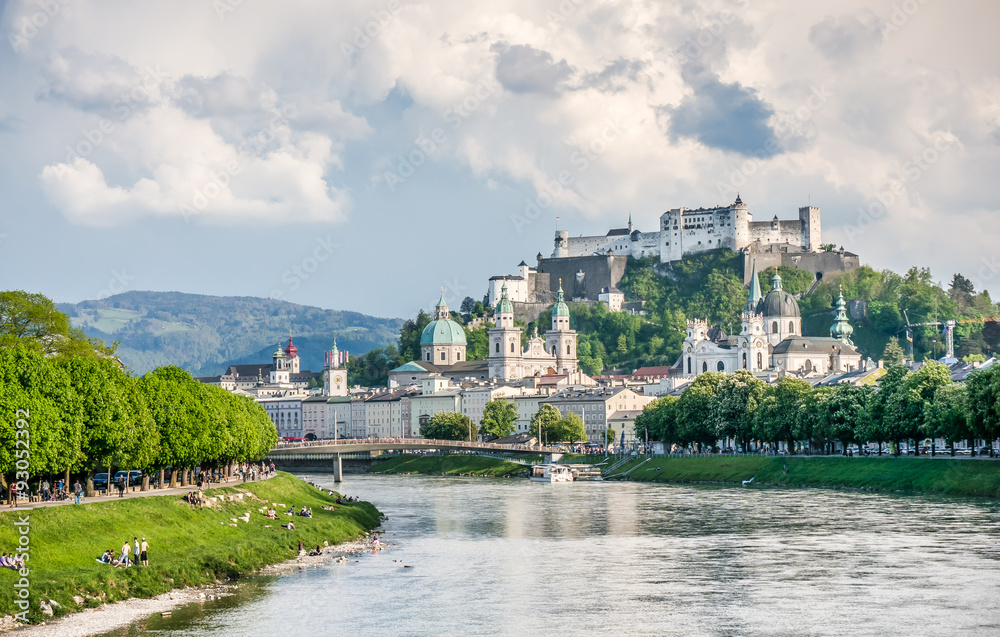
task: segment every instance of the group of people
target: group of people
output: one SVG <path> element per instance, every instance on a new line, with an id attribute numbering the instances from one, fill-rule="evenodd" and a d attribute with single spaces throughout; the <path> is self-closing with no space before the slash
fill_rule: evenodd
<path id="1" fill-rule="evenodd" d="M 65 481 L 61 479 L 56 481 L 54 484 L 43 478 L 38 484 L 38 493 L 41 502 L 52 502 L 66 500 L 73 494 L 76 505 L 83 501 L 83 488 L 78 479 L 73 485 L 71 490 L 67 489 Z M 26 497 L 31 494 L 21 494 L 18 489 L 16 482 L 11 482 L 9 489 L 9 505 L 11 509 L 17 506 L 18 497 Z"/>
<path id="2" fill-rule="evenodd" d="M 116 567 L 122 567 L 127 568 L 133 566 L 138 562 L 144 566 L 148 566 L 148 552 L 149 546 L 144 536 L 140 542 L 139 537 L 134 537 L 131 544 L 126 540 L 117 558 L 113 549 L 106 550 L 96 561 L 102 563 L 106 563 Z"/>
<path id="3" fill-rule="evenodd" d="M 0 567 L 7 568 L 14 570 L 19 570 L 24 567 L 24 560 L 23 555 L 19 555 L 4 553 L 0 557 Z"/>
<path id="4" fill-rule="evenodd" d="M 292 516 L 296 515 L 309 518 L 313 517 L 311 508 L 303 506 L 297 514 L 294 505 L 289 507 L 285 515 Z"/>
<path id="5" fill-rule="evenodd" d="M 196 491 L 191 491 L 186 494 L 185 498 L 188 503 L 193 506 L 197 505 L 200 509 L 204 507 L 204 496 L 202 491 L 200 488 Z"/>

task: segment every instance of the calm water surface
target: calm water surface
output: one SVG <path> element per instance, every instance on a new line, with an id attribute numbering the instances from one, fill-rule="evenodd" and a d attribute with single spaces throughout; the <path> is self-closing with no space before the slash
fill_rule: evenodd
<path id="1" fill-rule="evenodd" d="M 348 475 L 340 490 L 375 503 L 389 517 L 384 527 L 391 550 L 344 564 L 330 564 L 247 586 L 235 597 L 180 609 L 170 618 L 155 618 L 111 635 L 280 635 L 287 637 L 322 635 L 857 635 L 1000 635 L 1000 504 L 987 500 L 905 497 L 833 491 L 608 483 L 539 484 L 520 480 Z M 314 475 L 305 478 L 333 486 L 329 476 Z"/>

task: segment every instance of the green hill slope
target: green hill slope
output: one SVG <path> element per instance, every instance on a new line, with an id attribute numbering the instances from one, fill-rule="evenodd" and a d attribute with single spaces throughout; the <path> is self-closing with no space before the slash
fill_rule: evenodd
<path id="1" fill-rule="evenodd" d="M 395 342 L 402 322 L 398 319 L 377 318 L 355 312 L 332 310 L 258 297 L 226 297 L 167 292 L 146 292 L 138 291 L 75 304 L 59 304 L 58 308 L 70 316 L 74 326 L 82 328 L 88 336 L 120 342 L 118 353 L 124 363 L 139 374 L 166 363 L 178 365 L 197 376 L 220 374 L 229 363 L 268 362 L 277 342 L 286 342 L 290 331 L 295 336 L 304 368 L 319 370 L 323 363 L 323 352 L 336 336 L 339 348 L 359 355 Z"/>

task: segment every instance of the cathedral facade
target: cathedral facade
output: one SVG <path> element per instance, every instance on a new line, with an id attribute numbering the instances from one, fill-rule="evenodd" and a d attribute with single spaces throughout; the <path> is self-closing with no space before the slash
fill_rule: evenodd
<path id="1" fill-rule="evenodd" d="M 537 329 L 529 340 L 526 348 L 522 348 L 521 339 L 522 329 L 514 325 L 514 307 L 509 297 L 506 283 L 501 287 L 501 296 L 495 308 L 495 326 L 488 330 L 489 340 L 489 377 L 506 381 L 550 373 L 569 374 L 577 371 L 577 333 L 570 328 L 569 309 L 560 283 L 552 313 L 552 325 L 543 338 L 538 335 Z"/>
<path id="2" fill-rule="evenodd" d="M 737 335 L 727 335 L 720 329 L 712 329 L 705 320 L 689 320 L 681 357 L 677 364 L 681 376 L 690 377 L 709 371 L 728 373 L 743 369 L 755 372 L 786 372 L 807 375 L 825 375 L 832 372 L 850 372 L 860 369 L 861 357 L 850 338 L 854 330 L 849 321 L 843 296 L 838 299 L 836 316 L 829 337 L 803 337 L 800 309 L 794 297 L 782 289 L 781 277 L 776 274 L 772 279 L 772 290 L 762 297 L 755 263 L 751 280 L 750 296 L 741 317 L 741 332 Z"/>

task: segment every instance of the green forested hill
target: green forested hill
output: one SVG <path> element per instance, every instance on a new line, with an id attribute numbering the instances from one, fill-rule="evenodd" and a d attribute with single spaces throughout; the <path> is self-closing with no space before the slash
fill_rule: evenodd
<path id="1" fill-rule="evenodd" d="M 88 336 L 120 342 L 117 352 L 123 362 L 139 374 L 161 365 L 176 364 L 196 375 L 219 375 L 229 363 L 269 362 L 277 342 L 286 342 L 290 330 L 299 349 L 303 367 L 317 371 L 322 368 L 324 349 L 329 347 L 335 335 L 339 349 L 358 354 L 396 342 L 402 321 L 368 316 L 357 312 L 330 310 L 266 298 L 211 296 L 173 292 L 146 292 L 138 291 L 112 296 L 107 299 L 70 304 L 59 304 L 57 308 L 69 315 L 74 325 L 83 329 Z"/>

